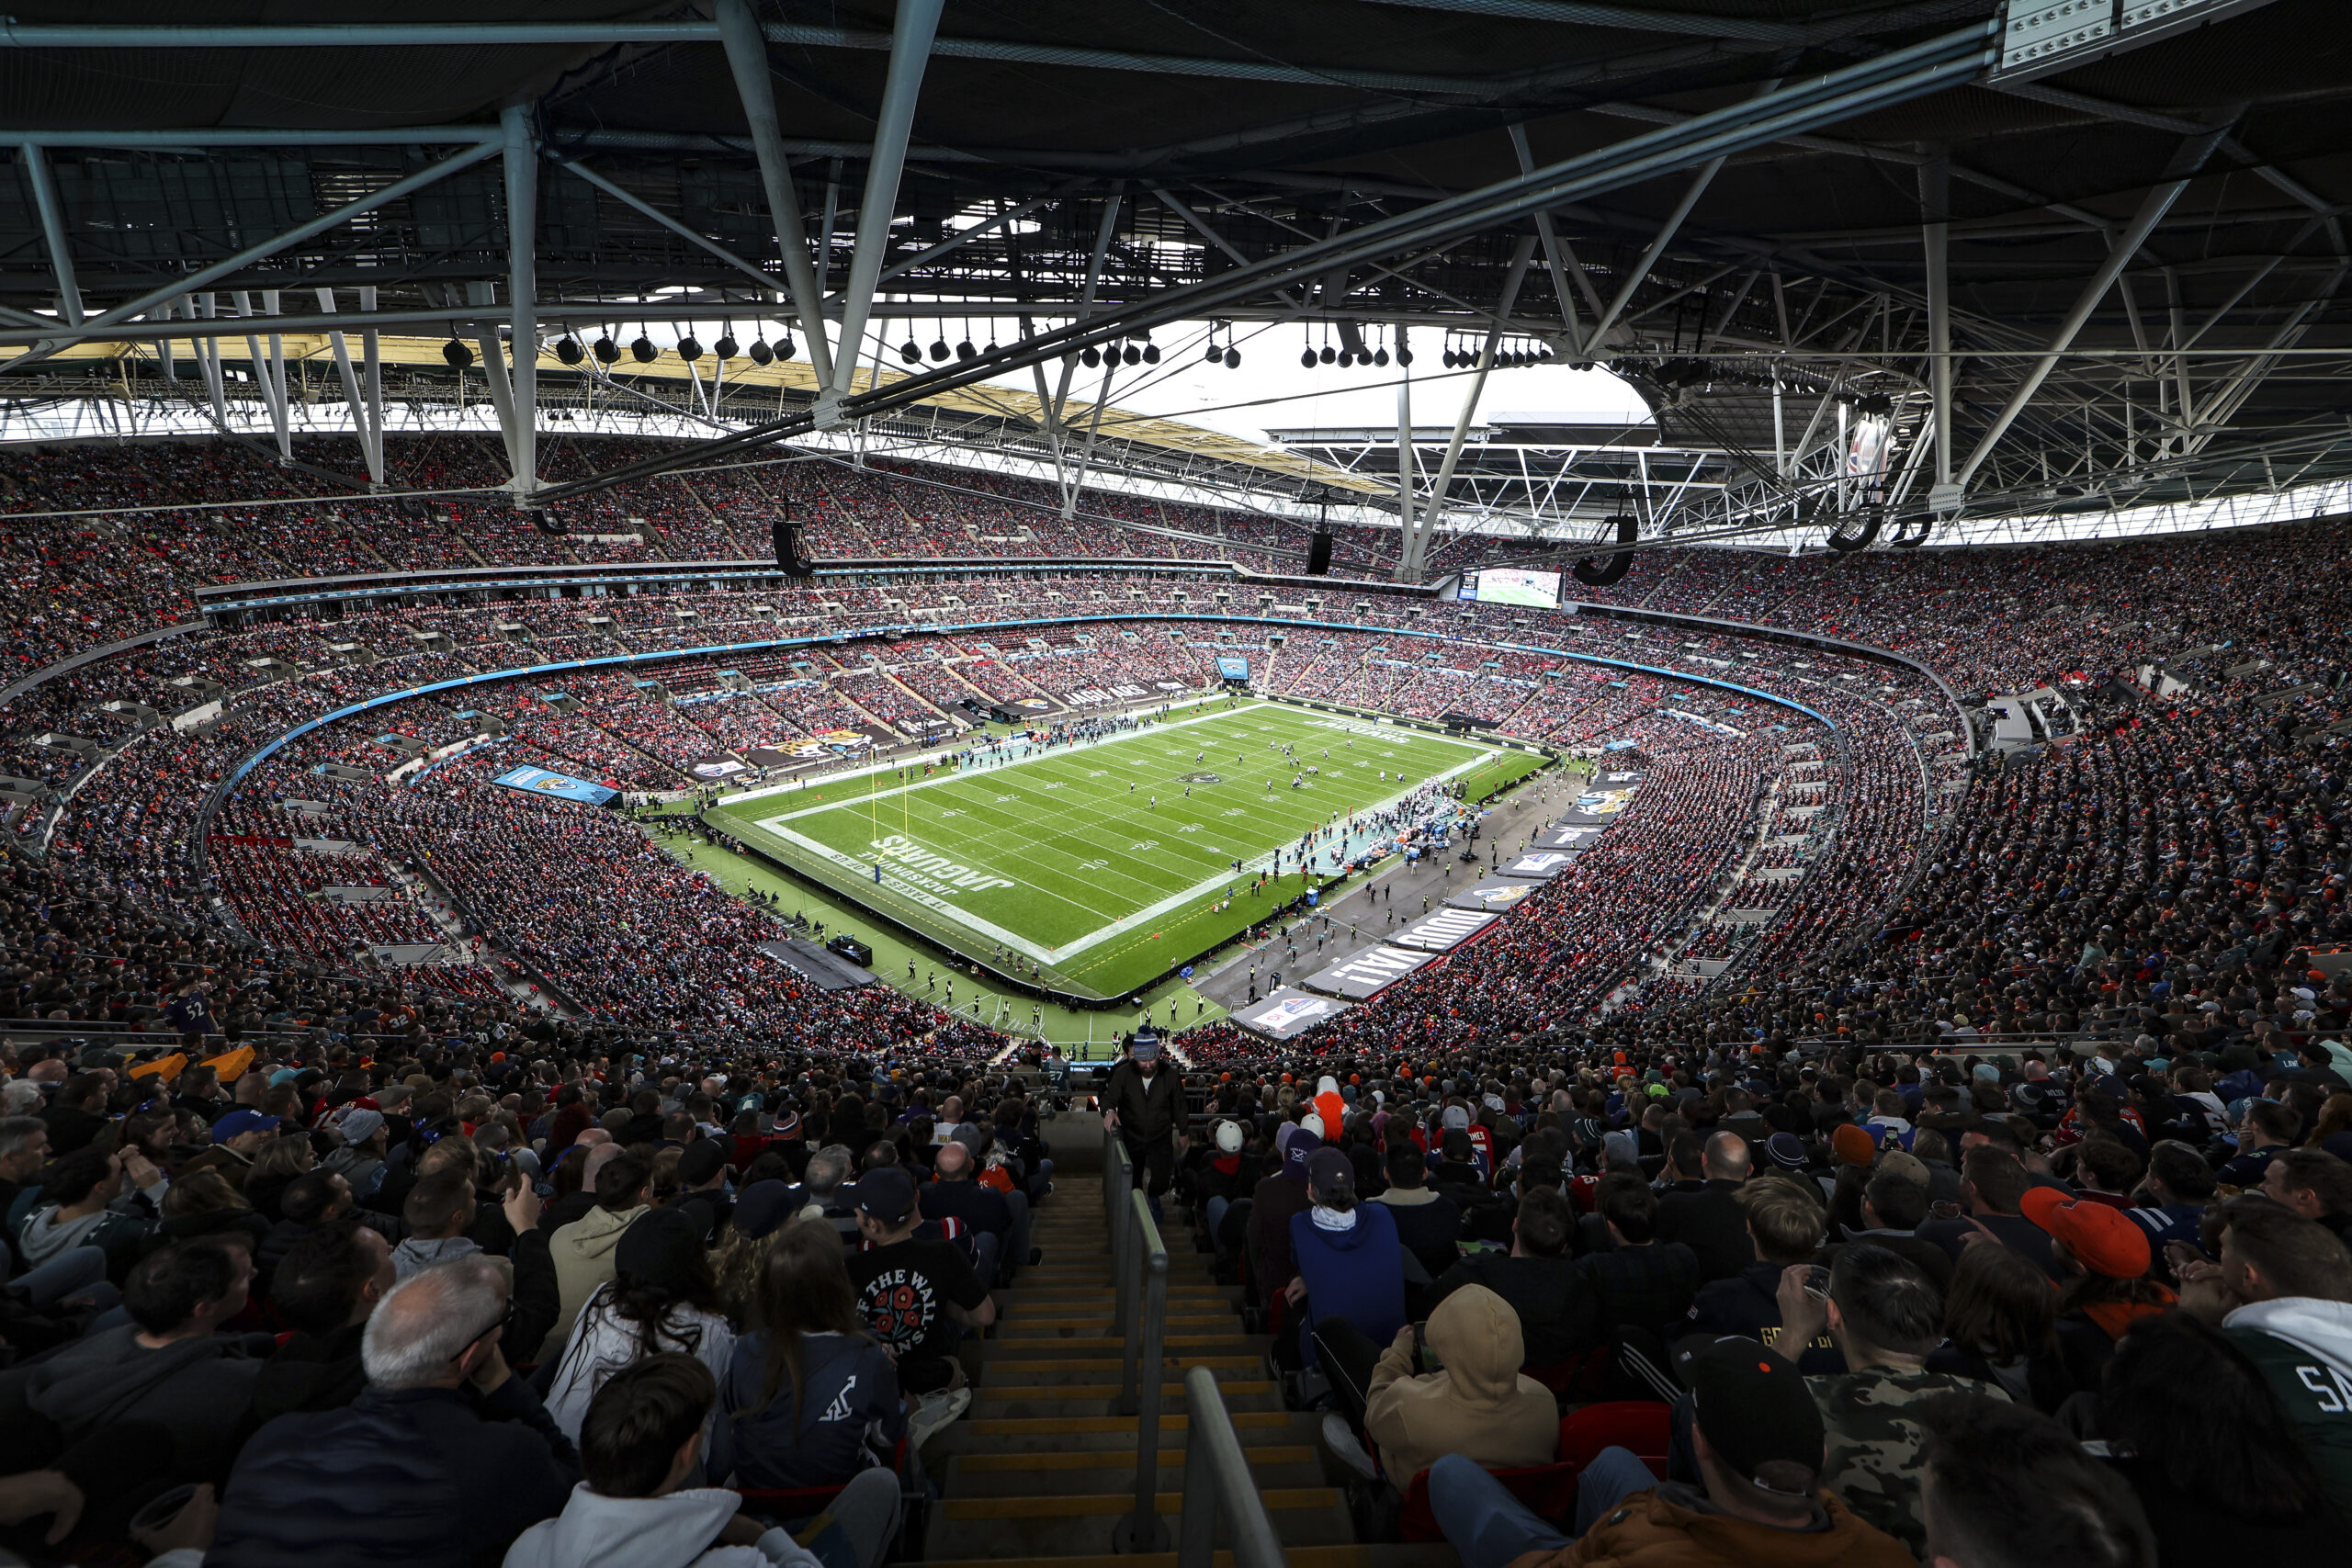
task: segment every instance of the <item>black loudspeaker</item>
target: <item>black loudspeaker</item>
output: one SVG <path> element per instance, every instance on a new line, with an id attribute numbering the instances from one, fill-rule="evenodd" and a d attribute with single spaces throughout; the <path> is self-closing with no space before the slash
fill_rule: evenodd
<path id="1" fill-rule="evenodd" d="M 1602 558 L 1597 566 L 1589 558 L 1578 558 L 1571 568 L 1571 575 L 1579 582 L 1595 587 L 1612 586 L 1624 578 L 1634 562 L 1634 552 L 1621 548 Z M 1639 540 L 1639 519 L 1630 514 L 1619 514 L 1607 520 L 1615 528 L 1617 544 L 1621 547 L 1631 546 Z"/>
<path id="2" fill-rule="evenodd" d="M 1306 570 L 1307 576 L 1322 576 L 1329 574 L 1333 545 L 1333 536 L 1327 530 L 1318 530 L 1311 536 Z"/>
<path id="3" fill-rule="evenodd" d="M 788 577 L 806 578 L 813 575 L 813 567 L 802 555 L 798 523 L 787 516 L 775 520 L 772 525 L 773 539 L 776 561 Z"/>

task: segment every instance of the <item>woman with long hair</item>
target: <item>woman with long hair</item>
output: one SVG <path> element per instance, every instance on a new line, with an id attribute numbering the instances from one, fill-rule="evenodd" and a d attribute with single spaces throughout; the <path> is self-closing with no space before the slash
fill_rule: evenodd
<path id="1" fill-rule="evenodd" d="M 557 1426 L 575 1441 L 594 1393 L 616 1371 L 659 1352 L 678 1351 L 694 1356 L 722 1378 L 738 1342 L 735 1328 L 724 1314 L 710 1260 L 693 1216 L 677 1209 L 652 1209 L 624 1230 L 615 1250 L 615 1277 L 598 1286 L 582 1308 L 563 1349 L 545 1403 Z"/>
<path id="2" fill-rule="evenodd" d="M 2303 1146 L 2322 1149 L 2341 1158 L 2352 1159 L 2352 1092 L 2338 1091 L 2329 1095 L 2323 1104 L 2318 1118 Z"/>
<path id="3" fill-rule="evenodd" d="M 2136 1491 L 2154 1529 L 2160 1568 L 2200 1568 L 2221 1559 L 2309 1563 L 2337 1559 L 2345 1521 L 2326 1493 L 2293 1418 L 2259 1369 L 2222 1333 L 2184 1312 L 2138 1321 L 2120 1343 L 2106 1370 L 2098 1421 L 2114 1462 Z"/>
<path id="4" fill-rule="evenodd" d="M 315 1152 L 307 1136 L 278 1137 L 261 1148 L 247 1172 L 242 1190 L 245 1201 L 272 1223 L 283 1217 L 277 1206 L 285 1187 L 315 1166 Z"/>
<path id="5" fill-rule="evenodd" d="M 1945 1296 L 1945 1344 L 1928 1358 L 1928 1371 L 1973 1378 L 2001 1387 L 2011 1399 L 2052 1413 L 2075 1389 L 2057 1349 L 2058 1297 L 2045 1271 L 2019 1251 L 1987 1239 L 1963 1247 Z"/>
<path id="6" fill-rule="evenodd" d="M 222 1235 L 244 1236 L 248 1247 L 256 1252 L 270 1230 L 270 1222 L 257 1212 L 216 1168 L 205 1168 L 186 1173 L 172 1183 L 162 1201 L 154 1244 Z"/>
<path id="7" fill-rule="evenodd" d="M 720 1382 L 719 1422 L 708 1471 L 712 1483 L 764 1490 L 840 1485 L 887 1457 L 907 1432 L 896 1367 L 862 1319 L 838 1234 L 829 1224 L 794 1221 L 769 1237 L 757 1274 L 752 1330 L 740 1339 Z"/>

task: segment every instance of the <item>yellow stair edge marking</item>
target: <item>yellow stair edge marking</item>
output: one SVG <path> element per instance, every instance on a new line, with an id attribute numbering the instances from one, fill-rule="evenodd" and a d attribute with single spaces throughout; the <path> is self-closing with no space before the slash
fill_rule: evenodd
<path id="1" fill-rule="evenodd" d="M 1131 1495 L 1111 1494 L 1086 1495 L 948 1499 L 943 1505 L 945 1518 L 958 1520 L 995 1520 L 1125 1515 L 1134 1507 Z M 1339 1501 L 1336 1488 L 1265 1489 L 1259 1495 L 1269 1512 L 1328 1507 Z M 1156 1510 L 1163 1515 L 1181 1512 L 1183 1495 L 1180 1492 L 1156 1493 Z"/>
<path id="2" fill-rule="evenodd" d="M 1121 1392 L 1121 1384 L 1103 1383 L 1066 1385 L 1029 1384 L 978 1388 L 974 1391 L 978 1400 L 1059 1400 L 1115 1398 Z M 1267 1381 L 1220 1382 L 1220 1394 L 1233 1396 L 1273 1393 L 1276 1385 Z M 1182 1396 L 1184 1390 L 1182 1382 L 1164 1382 L 1161 1386 L 1162 1398 Z"/>
<path id="3" fill-rule="evenodd" d="M 1060 1371 L 1118 1371 L 1125 1365 L 1122 1358 L 1059 1358 L 1047 1359 L 990 1359 L 985 1363 L 991 1376 L 1008 1372 L 1030 1373 Z M 1195 1367 L 1213 1369 L 1253 1369 L 1262 1366 L 1261 1357 L 1242 1354 L 1220 1356 L 1180 1356 L 1170 1358 L 1186 1371 Z"/>
<path id="4" fill-rule="evenodd" d="M 1068 1310 L 1113 1310 L 1116 1304 L 1117 1292 L 1110 1288 L 1035 1287 L 1023 1285 L 1002 1293 L 999 1304 L 1003 1307 L 1034 1309 L 1057 1306 Z M 1196 1314 L 1204 1310 L 1221 1310 L 1238 1315 L 1240 1305 L 1225 1292 L 1205 1290 L 1197 1292 L 1170 1292 L 1169 1298 L 1170 1311 Z"/>
<path id="5" fill-rule="evenodd" d="M 1136 1432 L 1137 1417 L 1107 1416 L 1060 1416 L 1037 1417 L 968 1417 L 960 1424 L 980 1436 L 1069 1435 Z M 1289 1427 L 1294 1414 L 1286 1411 L 1238 1411 L 1230 1413 L 1231 1423 L 1238 1429 Z M 1159 1425 L 1163 1431 L 1186 1431 L 1189 1417 L 1181 1412 L 1162 1415 Z"/>
<path id="6" fill-rule="evenodd" d="M 1128 1450 L 1066 1452 L 973 1454 L 958 1455 L 957 1462 L 963 1473 L 1050 1472 L 1054 1471 L 1111 1469 L 1135 1470 L 1136 1454 Z M 1250 1463 L 1267 1465 L 1312 1462 L 1317 1450 L 1309 1445 L 1279 1445 L 1244 1449 L 1245 1457 Z M 1187 1459 L 1182 1448 L 1162 1451 L 1159 1461 L 1162 1466 L 1182 1466 Z"/>
<path id="7" fill-rule="evenodd" d="M 1247 1348 L 1249 1336 L 1238 1330 L 1229 1334 L 1169 1336 L 1163 1341 L 1164 1348 L 1171 1352 L 1185 1349 L 1204 1349 L 1213 1347 L 1229 1347 L 1238 1351 Z M 1057 1348 L 1079 1352 L 1099 1351 L 1106 1354 L 1124 1351 L 1123 1339 L 1104 1337 L 1059 1337 L 1049 1340 Z M 1018 1341 L 1019 1348 L 1024 1351 L 1034 1350 L 1045 1342 L 1043 1337 L 1030 1337 Z M 987 1342 L 993 1347 L 1001 1345 L 1001 1339 Z"/>
<path id="8" fill-rule="evenodd" d="M 1004 1321 L 1005 1327 L 1100 1327 L 1111 1322 L 1107 1316 L 1097 1314 L 1037 1315 L 1008 1315 Z M 1203 1327 L 1222 1325 L 1232 1325 L 1240 1321 L 1237 1314 L 1225 1313 L 1215 1314 L 1188 1314 L 1181 1316 L 1172 1314 L 1165 1320 L 1168 1326 Z"/>
<path id="9" fill-rule="evenodd" d="M 1286 1546 L 1283 1552 L 1292 1568 L 1369 1568 L 1378 1561 L 1374 1549 L 1363 1545 Z M 1051 1564 L 1051 1568 L 1174 1568 L 1178 1559 L 1173 1551 L 1158 1553 L 1056 1556 L 1036 1561 Z M 926 1560 L 922 1568 L 1006 1568 L 1002 1560 Z M 1227 1550 L 1215 1553 L 1213 1568 L 1236 1568 L 1234 1555 Z"/>

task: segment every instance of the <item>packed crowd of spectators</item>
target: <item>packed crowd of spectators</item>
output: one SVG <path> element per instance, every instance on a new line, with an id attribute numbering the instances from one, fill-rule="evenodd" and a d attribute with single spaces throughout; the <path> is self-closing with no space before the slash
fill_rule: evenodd
<path id="1" fill-rule="evenodd" d="M 1263 684 L 1289 694 L 1428 716 L 1458 710 L 1563 747 L 1600 745 L 1667 706 L 1758 735 L 1775 723 L 1768 705 L 1733 693 L 1518 652 L 1408 637 L 1334 627 L 1272 639 L 1261 624 L 1197 622 L 1173 638 L 1158 623 L 1056 631 L 1035 648 L 971 637 L 900 639 L 872 670 L 814 650 L 567 676 L 578 710 L 549 708 L 528 682 L 495 682 L 384 713 L 385 726 L 437 748 L 466 738 L 461 704 L 490 713 L 552 766 L 632 788 L 679 787 L 700 758 L 830 731 L 871 731 L 956 716 L 967 687 L 1002 703 L 1208 684 L 1219 649 L 1248 652 Z M 820 630 L 1003 604 L 1011 591 L 980 583 L 827 583 L 811 589 L 413 607 L 175 638 L 57 677 L 16 700 L 12 773 L 51 785 L 57 797 L 11 807 L 7 828 L 22 842 L 110 857 L 118 880 L 198 915 L 203 890 L 187 862 L 196 822 L 235 759 L 269 735 L 343 705 L 424 682 L 555 658 L 641 655 L 786 629 Z M 2219 647 L 2166 666 L 2199 700 L 2146 722 L 2197 728 L 2278 685 L 2304 684 L 2258 722 L 2298 742 L 2333 720 L 2329 631 L 2302 628 L 2294 586 L 2339 544 L 2332 526 L 2183 544 L 2123 545 L 2021 551 L 1899 553 L 1831 561 L 1687 551 L 1593 598 L 1878 640 L 1906 650 L 1963 684 L 2060 680 L 2078 669 L 2135 676 L 2139 660 L 2204 639 Z M 1319 596 L 1316 619 L 1517 640 L 1550 629 L 1563 648 L 1789 694 L 1837 720 L 1805 846 L 1771 850 L 1760 868 L 1802 871 L 1760 931 L 1711 931 L 1695 951 L 1732 968 L 1692 998 L 1685 977 L 1657 982 L 1657 997 L 1706 1028 L 1781 1016 L 1826 989 L 1822 967 L 1904 967 L 1870 945 L 1881 929 L 1930 930 L 1951 922 L 1956 886 L 1934 855 L 1940 833 L 1968 837 L 2000 780 L 1962 787 L 1958 725 L 1941 694 L 1908 670 L 1759 644 L 1710 630 L 1576 622 L 1501 605 L 1436 609 L 1334 586 Z M 133 475 L 117 455 L 85 449 L 27 456 L 10 481 L 21 510 L 84 495 L 128 506 L 179 504 L 256 479 L 235 452 L 164 446 Z M 1021 500 L 1021 481 L 799 463 L 790 482 L 842 497 L 836 521 L 865 507 L 902 532 L 923 497 L 967 509 Z M 322 530 L 297 506 L 282 526 L 241 528 L 217 578 L 342 570 L 332 542 L 368 532 Z M 1198 609 L 1212 597 L 1163 579 L 1112 576 L 1048 578 L 1017 607 Z M 617 518 L 684 513 L 741 536 L 786 481 L 782 467 L 744 469 L 748 503 L 709 476 L 663 482 L 669 501 Z M 454 489 L 495 468 L 480 444 L 439 437 L 417 452 L 420 479 Z M 1148 504 L 1133 519 L 1140 525 L 1263 543 L 1237 523 Z M 187 732 L 141 727 L 125 703 L 169 716 L 210 694 L 224 713 Z M 2177 590 L 2193 567 L 2239 589 L 2219 608 Z M 99 759 L 27 743 L 51 728 L 96 742 Z M 2074 773 L 2077 756 L 2127 742 L 2098 735 L 2035 766 Z M 1037 547 L 1101 550 L 1082 522 Z M 476 530 L 435 502 L 421 513 L 461 540 Z M 698 700 L 680 706 L 635 686 L 642 671 Z M 2121 581 L 2136 606 L 2129 616 L 2087 595 Z M 285 496 L 288 476 L 273 472 L 244 492 L 254 502 Z M 720 667 L 751 673 L 754 692 L 719 691 Z M 2099 712 L 2089 678 L 2071 684 L 2077 713 Z M 1897 894 L 1913 901 L 1899 921 L 1886 912 Z M 320 510 L 357 518 L 373 502 Z"/>
<path id="2" fill-rule="evenodd" d="M 2352 977 L 2318 989 L 2295 1036 L 2219 1030 L 2098 1052 L 1885 1054 L 1855 1040 L 1800 1052 L 1790 1040 L 1566 1039 L 1543 1051 L 1498 1032 L 1424 1042 L 1369 1037 L 1210 1071 L 1170 1185 L 1192 1202 L 1195 1228 L 1268 1326 L 1289 1400 L 1325 1408 L 1324 1448 L 1396 1513 L 1408 1492 L 1472 1568 L 1578 1562 L 2186 1565 L 2229 1549 L 2328 1556 L 2352 1512 Z"/>
<path id="3" fill-rule="evenodd" d="M 313 1004 L 311 977 L 222 973 L 217 1000 L 313 1021 L 311 1032 L 234 1044 L 238 1024 L 195 1018 L 184 1050 L 151 1073 L 105 1047 L 0 1045 L 0 1267 L 12 1287 L 0 1300 L 0 1544 L 22 1561 L 296 1562 L 571 1564 L 646 1551 L 745 1548 L 759 1562 L 878 1568 L 921 1473 L 910 1453 L 969 1403 L 955 1345 L 1038 1254 L 1029 1244 L 1031 1209 L 1052 1190 L 1041 1108 L 1019 1084 L 952 1053 L 908 1055 L 843 1043 L 666 1045 L 643 1032 L 451 1010 L 377 1010 L 368 998 Z M 731 1482 L 779 1500 L 819 1487 L 822 1502 L 738 1518 Z"/>
<path id="4" fill-rule="evenodd" d="M 1461 1422 L 1434 1444 L 1426 1417 L 1451 1396 L 1385 1337 L 1425 1320 L 1431 1348 L 1526 1404 L 1633 1397 L 1668 1404 L 1657 1460 L 1578 1523 L 1588 1554 L 1677 1543 L 1671 1561 L 2185 1562 L 2192 1551 L 2333 1551 L 2352 1503 L 2352 1066 L 2342 632 L 2310 607 L 2352 540 L 2335 523 L 2205 539 L 1828 558 L 1678 551 L 1593 600 L 1847 638 L 1905 653 L 1968 696 L 2058 685 L 2079 732 L 1973 763 L 1943 691 L 1912 668 L 1698 628 L 1443 605 L 1331 586 L 1312 615 L 1121 623 L 1120 613 L 1210 615 L 1216 588 L 1108 568 L 996 579 L 422 605 L 176 636 L 56 675 L 10 703 L 4 771 L 49 793 L 11 806 L 0 851 L 0 953 L 12 1014 L 99 1043 L 0 1048 L 0 1167 L 13 1292 L 0 1293 L 1 1522 L 90 1555 L 216 1545 L 223 1561 L 492 1559 L 525 1530 L 591 1532 L 594 1501 L 658 1497 L 599 1435 L 627 1418 L 746 1437 L 775 1385 L 716 1348 L 841 1325 L 775 1315 L 850 1232 L 919 1224 L 967 1167 L 1035 1194 L 1035 1107 L 975 1068 L 1012 1043 L 884 987 L 826 993 L 759 947 L 786 931 L 605 810 L 492 784 L 522 761 L 636 789 L 680 789 L 704 755 L 954 716 L 969 692 L 1004 703 L 1212 684 L 1222 651 L 1283 694 L 1425 716 L 1460 711 L 1564 749 L 1633 742 L 1643 787 L 1600 840 L 1484 936 L 1287 1043 L 1213 1022 L 1179 1038 L 1211 1104 L 1179 1158 L 1198 1224 L 1269 1314 L 1305 1308 L 1277 1360 L 1340 1374 L 1330 1451 L 1400 1494 L 1416 1473 L 1469 1568 L 1569 1545 L 1558 1523 L 1518 1517 L 1477 1470 L 1534 1461 Z M 786 488 L 820 557 L 1170 557 L 1285 570 L 1302 531 L 1261 519 L 1105 499 L 1125 527 L 1061 522 L 1034 485 L 955 471 L 805 463 L 663 479 L 582 502 L 564 539 L 463 497 L 293 504 L 293 477 L 224 446 L 9 453 L 0 471 L 8 510 L 121 509 L 13 525 L 0 541 L 17 674 L 191 615 L 198 583 L 545 560 L 756 558 Z M 1340 1190 L 1382 1208 L 1425 1277 L 1362 1302 L 1274 1217 L 1329 1208 Z M 388 1409 L 446 1403 L 438 1480 L 461 1505 L 386 1519 L 327 1486 L 388 1455 Z M 888 626 L 873 647 L 764 650 L 474 683 L 324 726 L 230 784 L 257 749 L 337 709 L 439 679 Z M 401 454 L 413 484 L 458 491 L 495 480 L 484 443 L 441 436 Z M 967 1314 L 1026 1257 L 1012 1214 L 956 1253 Z M 905 1355 L 876 1421 L 937 1421 L 950 1371 Z M 695 1280 L 685 1313 L 637 1340 L 627 1268 Z M 897 1211 L 842 1202 L 842 1180 L 902 1165 L 946 1177 Z M 1088 615 L 1085 628 L 909 637 L 915 616 Z M 181 1041 L 170 1078 L 133 1077 L 105 1040 L 135 1030 Z M 447 941 L 472 962 L 401 969 L 373 950 Z M 213 1487 L 153 1529 L 131 1516 L 182 1483 Z M 552 1359 L 548 1408 L 508 1370 Z M 1762 1345 L 1735 1367 L 1686 1336 Z M 756 1443 L 699 1456 L 763 1475 Z M 641 1265 L 587 1245 L 629 1225 Z M 558 444 L 550 475 L 616 456 Z M 1726 902 L 1770 908 L 1759 924 L 1709 923 Z M 1371 535 L 1343 540 L 1342 561 L 1379 566 Z M 1988 1545 L 2008 1517 L 2048 1539 Z M 824 1249 L 783 1222 L 813 1206 Z M 563 1369 L 572 1323 L 596 1364 Z M 1749 1532 L 1690 1556 L 1724 1517 Z"/>

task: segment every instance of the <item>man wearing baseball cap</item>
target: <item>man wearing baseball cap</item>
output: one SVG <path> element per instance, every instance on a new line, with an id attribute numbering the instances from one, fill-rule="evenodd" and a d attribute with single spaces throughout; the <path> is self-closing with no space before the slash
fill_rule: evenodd
<path id="1" fill-rule="evenodd" d="M 215 1168 L 232 1187 L 241 1188 L 257 1153 L 277 1135 L 282 1118 L 243 1108 L 229 1111 L 211 1124 L 212 1146 L 186 1164 L 180 1174 L 205 1168 Z"/>
<path id="2" fill-rule="evenodd" d="M 1908 1568 L 1914 1560 L 1900 1541 L 1856 1518 L 1822 1483 L 1826 1428 L 1814 1397 L 1792 1363 L 1747 1339 L 1700 1340 L 1679 1348 L 1674 1359 L 1693 1393 L 1692 1448 L 1702 1486 L 1657 1482 L 1643 1460 L 1621 1447 L 1603 1450 L 1581 1475 L 1574 1540 L 1520 1504 L 1492 1475 L 1460 1455 L 1447 1455 L 1431 1467 L 1429 1485 L 1432 1512 L 1466 1568 L 1566 1568 L 1585 1563 L 1653 1562 L 1690 1568 Z"/>
<path id="3" fill-rule="evenodd" d="M 2088 1198 L 2072 1199 L 2053 1188 L 2030 1188 L 2020 1201 L 2023 1215 L 2051 1236 L 2052 1255 L 2061 1272 L 2058 1342 L 2066 1368 L 2079 1388 L 2096 1388 L 2116 1345 L 2138 1319 L 2160 1314 L 2176 1303 L 2172 1291 L 2147 1276 L 2154 1255 L 2148 1233 L 2121 1210 Z"/>
<path id="4" fill-rule="evenodd" d="M 957 1245 L 946 1240 L 916 1240 L 915 1232 L 922 1222 L 915 1184 L 906 1169 L 881 1166 L 869 1171 L 855 1186 L 854 1197 L 862 1247 L 845 1259 L 862 1314 L 877 1340 L 895 1355 L 901 1389 L 915 1395 L 947 1393 L 966 1381 L 955 1352 L 967 1326 L 984 1328 L 995 1321 L 995 1304 Z"/>
<path id="5" fill-rule="evenodd" d="M 1174 1139 L 1183 1125 L 1187 1107 L 1182 1076 L 1162 1060 L 1162 1046 L 1155 1035 L 1138 1034 L 1125 1057 L 1115 1066 L 1100 1098 L 1105 1129 L 1118 1133 L 1135 1169 L 1146 1177 L 1148 1192 L 1155 1201 L 1170 1185 L 1175 1157 Z"/>

